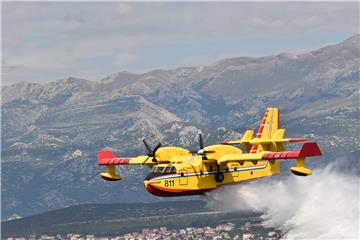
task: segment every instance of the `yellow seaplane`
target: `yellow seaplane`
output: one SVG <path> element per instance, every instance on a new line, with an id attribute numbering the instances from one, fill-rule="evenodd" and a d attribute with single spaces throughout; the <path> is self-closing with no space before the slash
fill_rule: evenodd
<path id="1" fill-rule="evenodd" d="M 103 179 L 110 181 L 117 181 L 123 178 L 116 173 L 115 165 L 145 165 L 152 169 L 144 181 L 144 185 L 147 191 L 156 196 L 173 196 L 198 195 L 215 189 L 221 186 L 267 177 L 280 173 L 280 160 L 292 159 L 296 159 L 296 166 L 290 168 L 290 172 L 299 176 L 306 176 L 312 174 L 311 170 L 305 166 L 305 158 L 323 155 L 316 142 L 304 142 L 299 151 L 286 151 L 284 144 L 292 142 L 308 141 L 308 138 L 284 138 L 285 129 L 279 128 L 280 120 L 280 112 L 278 108 L 268 108 L 265 113 L 255 137 L 253 138 L 254 131 L 250 130 L 246 131 L 241 140 L 231 141 L 223 141 L 222 143 L 204 147 L 202 136 L 199 133 L 199 139 L 200 149 L 197 151 L 190 151 L 184 148 L 171 146 L 162 147 L 160 142 L 152 150 L 144 139 L 143 141 L 148 152 L 147 155 L 143 155 L 135 157 L 119 157 L 109 150 L 103 150 L 98 152 L 98 164 L 106 166 L 107 171 L 100 174 Z M 243 150 L 234 146 L 235 145 L 241 146 Z"/>

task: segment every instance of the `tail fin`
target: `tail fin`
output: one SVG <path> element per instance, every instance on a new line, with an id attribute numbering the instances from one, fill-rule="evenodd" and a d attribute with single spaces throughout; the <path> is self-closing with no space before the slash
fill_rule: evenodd
<path id="1" fill-rule="evenodd" d="M 280 110 L 277 108 L 268 108 L 265 113 L 263 118 L 260 124 L 258 131 L 256 135 L 256 138 L 261 139 L 272 139 L 275 135 L 280 125 Z M 253 145 L 250 151 L 250 153 L 254 153 L 265 150 L 264 149 L 259 143 L 258 145 Z"/>

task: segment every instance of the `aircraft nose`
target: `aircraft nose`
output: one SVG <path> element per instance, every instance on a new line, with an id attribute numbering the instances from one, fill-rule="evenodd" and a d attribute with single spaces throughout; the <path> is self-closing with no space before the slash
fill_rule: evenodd
<path id="1" fill-rule="evenodd" d="M 144 186 L 146 189 L 149 183 L 148 179 L 147 181 L 146 179 L 144 182 Z"/>

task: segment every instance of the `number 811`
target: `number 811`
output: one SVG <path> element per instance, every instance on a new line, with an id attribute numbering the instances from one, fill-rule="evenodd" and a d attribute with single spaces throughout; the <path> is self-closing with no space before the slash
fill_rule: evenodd
<path id="1" fill-rule="evenodd" d="M 174 180 L 165 180 L 164 185 L 166 186 L 164 187 L 169 187 L 174 186 Z"/>

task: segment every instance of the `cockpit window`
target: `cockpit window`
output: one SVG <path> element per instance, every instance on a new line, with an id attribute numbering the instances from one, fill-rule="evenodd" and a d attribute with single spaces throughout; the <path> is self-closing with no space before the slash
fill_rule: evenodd
<path id="1" fill-rule="evenodd" d="M 175 172 L 176 174 L 176 168 L 174 167 L 167 167 L 166 172 L 174 174 Z"/>
<path id="2" fill-rule="evenodd" d="M 160 172 L 160 173 L 164 171 L 164 167 L 157 167 L 156 172 Z"/>
<path id="3" fill-rule="evenodd" d="M 155 177 L 171 174 L 176 174 L 176 168 L 174 166 L 162 167 L 157 166 L 153 168 L 152 167 L 152 172 L 148 174 L 148 175 L 145 179 L 145 180 L 149 180 Z"/>

